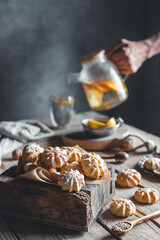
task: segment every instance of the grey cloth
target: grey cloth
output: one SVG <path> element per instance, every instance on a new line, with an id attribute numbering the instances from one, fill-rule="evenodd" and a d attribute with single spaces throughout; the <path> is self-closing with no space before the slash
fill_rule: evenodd
<path id="1" fill-rule="evenodd" d="M 34 120 L 23 120 L 21 121 L 14 122 L 8 121 L 4 121 L 0 122 L 0 157 L 15 150 L 16 148 L 20 147 L 25 143 L 38 140 L 45 138 L 49 138 L 55 135 L 55 132 L 53 131 L 44 124 L 42 122 Z"/>

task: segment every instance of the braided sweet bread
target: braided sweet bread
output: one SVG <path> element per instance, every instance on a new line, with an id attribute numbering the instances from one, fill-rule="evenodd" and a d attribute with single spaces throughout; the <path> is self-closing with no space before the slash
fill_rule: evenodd
<path id="1" fill-rule="evenodd" d="M 138 202 L 145 203 L 154 203 L 158 201 L 159 199 L 159 194 L 157 190 L 150 188 L 142 188 L 138 189 L 135 193 L 134 197 Z"/>
<path id="2" fill-rule="evenodd" d="M 97 154 L 92 152 L 93 153 L 87 153 L 83 155 L 81 162 L 82 168 L 85 173 L 85 175 L 89 177 L 94 179 L 98 179 L 100 177 L 105 175 L 105 173 L 108 173 L 109 175 L 108 170 L 106 164 L 102 158 Z"/>
<path id="3" fill-rule="evenodd" d="M 43 153 L 44 149 L 45 148 L 39 147 L 41 146 L 35 143 L 31 143 L 31 144 L 25 146 L 22 153 L 22 157 L 23 165 L 24 165 L 29 162 L 30 163 L 35 163 L 37 162 L 39 158 L 41 153 Z"/>
<path id="4" fill-rule="evenodd" d="M 145 159 L 144 164 L 145 168 L 149 169 L 147 170 L 153 170 L 151 171 L 160 169 L 160 158 L 154 157 L 153 155 L 149 155 L 151 156 L 147 156 L 143 158 Z"/>
<path id="5" fill-rule="evenodd" d="M 123 199 L 117 199 L 112 203 L 111 203 L 110 207 L 110 211 L 111 211 L 113 215 L 124 217 L 127 217 L 132 215 L 136 212 L 136 208 L 134 204 L 131 200 Z"/>
<path id="6" fill-rule="evenodd" d="M 58 176 L 58 185 L 62 187 L 62 190 L 68 190 L 69 192 L 76 191 L 80 191 L 80 190 L 84 185 L 85 187 L 84 175 L 80 174 L 81 173 L 77 170 L 71 170 L 69 171 L 63 171 L 63 173 L 62 174 Z"/>
<path id="7" fill-rule="evenodd" d="M 117 182 L 116 180 L 117 184 L 118 184 L 123 187 L 133 187 L 139 184 L 141 180 L 141 176 L 139 172 L 138 172 L 134 169 L 127 169 L 125 170 L 124 170 L 117 175 Z"/>
<path id="8" fill-rule="evenodd" d="M 67 151 L 64 149 L 62 149 L 58 147 L 49 147 L 44 150 L 44 151 L 41 155 L 40 160 L 42 164 L 45 168 L 59 168 L 63 166 L 67 162 L 69 158 L 67 154 Z"/>

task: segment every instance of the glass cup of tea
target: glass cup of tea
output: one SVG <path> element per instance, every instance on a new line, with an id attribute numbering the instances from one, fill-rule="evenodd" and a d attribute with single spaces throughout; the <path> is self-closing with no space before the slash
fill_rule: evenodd
<path id="1" fill-rule="evenodd" d="M 67 124 L 68 124 L 71 119 L 73 115 L 74 109 L 74 104 L 75 100 L 74 96 L 69 95 L 69 96 L 62 97 L 52 96 L 50 98 L 49 105 L 50 119 L 53 126 L 54 127 L 63 127 Z"/>

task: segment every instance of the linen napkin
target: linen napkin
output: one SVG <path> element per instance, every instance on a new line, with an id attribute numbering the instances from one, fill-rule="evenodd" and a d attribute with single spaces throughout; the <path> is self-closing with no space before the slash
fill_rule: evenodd
<path id="1" fill-rule="evenodd" d="M 10 121 L 4 121 L 0 122 L 0 166 L 1 164 L 1 158 L 2 156 L 11 152 L 20 147 L 25 143 L 38 140 L 45 138 L 49 138 L 55 135 L 55 132 L 53 131 L 44 124 L 42 122 L 35 120 L 22 120 L 14 122 Z"/>

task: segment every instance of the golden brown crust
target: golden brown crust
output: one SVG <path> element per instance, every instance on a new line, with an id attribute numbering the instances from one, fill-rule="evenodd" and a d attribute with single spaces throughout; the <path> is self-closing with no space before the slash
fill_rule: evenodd
<path id="1" fill-rule="evenodd" d="M 76 147 L 72 147 L 64 146 L 60 148 L 67 151 L 68 159 L 68 161 L 69 163 L 74 162 L 81 162 L 81 159 L 83 155 Z"/>
<path id="2" fill-rule="evenodd" d="M 43 153 L 44 149 L 39 145 L 35 143 L 31 143 L 31 144 L 25 146 L 22 153 L 22 157 L 23 165 L 24 165 L 29 162 L 31 163 L 35 163 L 37 162 L 39 158 L 41 153 Z"/>
<path id="3" fill-rule="evenodd" d="M 60 168 L 60 172 L 62 173 L 64 171 L 77 170 L 82 174 L 84 175 L 84 171 L 83 171 L 81 163 L 77 162 L 74 162 L 70 163 L 66 163 L 66 165 L 64 165 L 64 166 Z"/>
<path id="4" fill-rule="evenodd" d="M 58 185 L 61 186 L 62 190 L 68 190 L 70 192 L 76 191 L 80 191 L 80 190 L 84 185 L 85 187 L 84 175 L 80 174 L 81 173 L 77 170 L 72 170 L 68 171 L 63 171 L 63 173 L 58 176 Z"/>
<path id="5" fill-rule="evenodd" d="M 151 171 L 160 169 L 160 158 L 157 158 L 151 155 L 149 156 L 147 156 L 143 159 L 145 159 L 144 164 L 145 168 L 149 169 L 147 170 L 153 170 Z"/>
<path id="6" fill-rule="evenodd" d="M 111 211 L 113 215 L 124 217 L 127 217 L 132 215 L 136 212 L 136 208 L 132 201 L 131 200 L 123 199 L 116 199 L 115 201 L 111 203 L 110 207 L 110 211 Z"/>
<path id="7" fill-rule="evenodd" d="M 44 150 L 44 151 L 41 155 L 40 160 L 43 166 L 44 164 L 44 167 L 49 168 L 59 168 L 66 164 L 68 160 L 68 158 L 67 151 L 63 149 L 61 149 L 58 147 L 49 147 Z"/>
<path id="8" fill-rule="evenodd" d="M 103 176 L 108 173 L 109 175 L 108 170 L 106 164 L 102 158 L 97 154 L 92 152 L 93 153 L 86 153 L 82 158 L 81 162 L 83 171 L 85 172 L 85 175 L 89 177 L 94 179 L 98 179 L 98 178 Z"/>
<path id="9" fill-rule="evenodd" d="M 135 193 L 134 198 L 139 202 L 144 203 L 148 203 L 148 204 L 157 202 L 158 200 L 159 202 L 159 194 L 157 190 L 156 189 L 148 188 L 142 188 L 138 189 Z"/>
<path id="10" fill-rule="evenodd" d="M 102 158 L 98 154 L 94 153 L 87 153 L 82 149 L 76 146 L 72 147 L 52 147 L 50 146 L 45 149 L 41 148 L 38 144 L 33 143 L 28 145 L 24 147 L 22 156 L 19 160 L 17 170 L 17 174 L 21 174 L 33 170 L 33 175 L 37 171 L 41 173 L 42 180 L 46 180 L 42 176 L 45 175 L 52 181 L 59 184 L 58 185 L 62 187 L 62 190 L 67 190 L 71 192 L 74 191 L 79 191 L 85 184 L 84 178 L 87 176 L 91 178 L 97 179 L 104 176 L 110 176 L 106 164 Z M 35 170 L 33 169 L 38 168 Z"/>
<path id="11" fill-rule="evenodd" d="M 117 175 L 117 182 L 116 180 L 117 184 L 118 184 L 123 187 L 133 187 L 139 184 L 141 180 L 141 176 L 139 172 L 138 172 L 134 169 L 127 169 L 125 170 L 124 170 Z"/>

